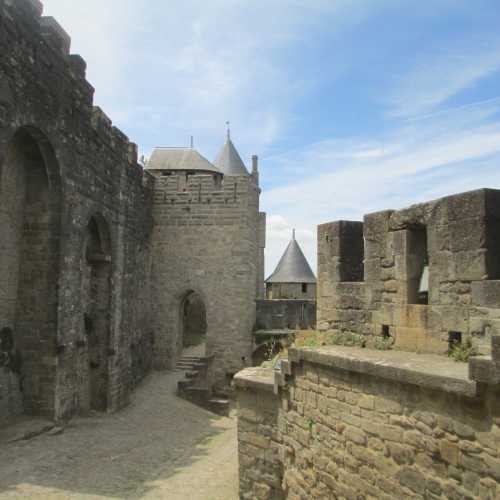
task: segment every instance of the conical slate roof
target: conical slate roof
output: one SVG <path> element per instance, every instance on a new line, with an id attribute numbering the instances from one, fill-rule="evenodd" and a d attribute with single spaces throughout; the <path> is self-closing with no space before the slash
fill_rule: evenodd
<path id="1" fill-rule="evenodd" d="M 280 260 L 274 272 L 266 281 L 266 283 L 316 283 L 316 278 L 299 245 L 295 239 L 295 231 L 292 238 L 292 239 Z"/>
<path id="2" fill-rule="evenodd" d="M 226 142 L 217 157 L 214 163 L 215 166 L 226 175 L 240 175 L 244 174 L 248 175 L 248 172 L 240 156 L 231 140 L 229 130 L 228 132 Z"/>

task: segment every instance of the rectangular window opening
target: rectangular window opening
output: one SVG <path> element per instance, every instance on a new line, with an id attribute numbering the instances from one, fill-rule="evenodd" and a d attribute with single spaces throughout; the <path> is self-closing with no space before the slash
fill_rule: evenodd
<path id="1" fill-rule="evenodd" d="M 408 299 L 408 304 L 428 304 L 429 300 L 429 262 L 427 240 L 427 228 L 424 226 L 415 226 L 409 230 L 408 238 L 407 255 Z"/>
<path id="2" fill-rule="evenodd" d="M 307 293 L 307 289 L 308 287 L 306 283 L 302 283 L 302 292 L 303 294 Z"/>
<path id="3" fill-rule="evenodd" d="M 384 339 L 388 339 L 391 338 L 390 332 L 390 328 L 389 325 L 382 325 L 382 336 Z"/>
<path id="4" fill-rule="evenodd" d="M 448 334 L 448 347 L 450 352 L 452 350 L 454 346 L 459 345 L 462 343 L 462 332 L 454 331 L 450 331 Z"/>

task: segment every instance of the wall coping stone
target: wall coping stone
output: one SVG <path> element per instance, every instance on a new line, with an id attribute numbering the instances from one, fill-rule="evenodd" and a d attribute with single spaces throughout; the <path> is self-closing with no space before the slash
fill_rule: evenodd
<path id="1" fill-rule="evenodd" d="M 305 361 L 329 367 L 378 377 L 404 383 L 455 393 L 468 397 L 476 397 L 476 382 L 468 379 L 468 364 L 455 362 L 443 356 L 428 354 L 418 354 L 410 352 L 392 350 L 384 351 L 362 348 L 338 346 L 326 346 L 318 348 L 289 348 L 289 358 L 292 363 L 297 363 Z"/>
<path id="2" fill-rule="evenodd" d="M 250 388 L 253 389 L 272 392 L 274 391 L 274 370 L 269 368 L 251 367 L 242 370 L 234 376 L 233 380 L 236 387 L 246 389 Z"/>

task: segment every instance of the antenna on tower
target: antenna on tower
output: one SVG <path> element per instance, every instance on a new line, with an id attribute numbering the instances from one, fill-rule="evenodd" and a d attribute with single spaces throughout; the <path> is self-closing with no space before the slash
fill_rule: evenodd
<path id="1" fill-rule="evenodd" d="M 227 133 L 227 139 L 230 139 L 230 121 L 226 121 Z"/>
<path id="2" fill-rule="evenodd" d="M 295 239 L 296 232 L 295 227 L 292 231 L 292 239 L 295 240 L 296 238 Z"/>
<path id="3" fill-rule="evenodd" d="M 190 138 L 190 148 L 193 149 L 194 149 L 194 138 L 192 135 Z"/>

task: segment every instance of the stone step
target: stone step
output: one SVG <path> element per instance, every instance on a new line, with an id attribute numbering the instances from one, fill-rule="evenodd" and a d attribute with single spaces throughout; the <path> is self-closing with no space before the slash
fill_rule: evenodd
<path id="1" fill-rule="evenodd" d="M 195 365 L 201 366 L 205 366 L 207 364 L 203 361 L 197 360 L 182 360 L 182 359 L 176 362 L 178 363 L 175 364 Z"/>
<path id="2" fill-rule="evenodd" d="M 222 416 L 229 416 L 230 405 L 229 400 L 225 398 L 212 398 L 207 401 L 206 408 L 215 413 Z"/>
<path id="3" fill-rule="evenodd" d="M 179 381 L 178 380 L 177 389 L 178 387 L 178 392 L 183 392 L 187 390 L 193 386 L 194 384 L 194 380 L 188 379 L 184 379 Z"/>
<path id="4" fill-rule="evenodd" d="M 196 367 L 197 365 L 194 363 L 179 362 L 176 364 L 176 368 L 180 368 L 191 369 L 192 367 Z"/>

